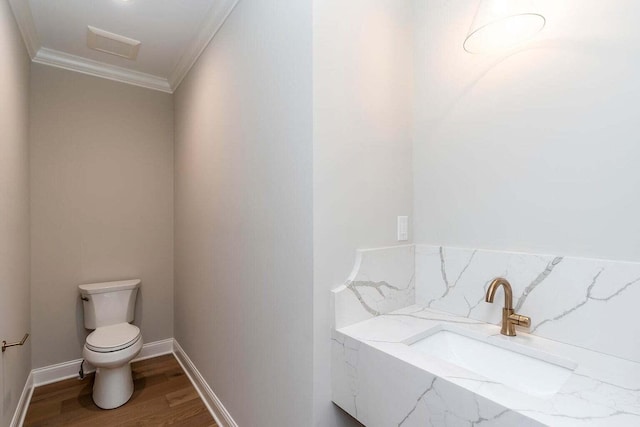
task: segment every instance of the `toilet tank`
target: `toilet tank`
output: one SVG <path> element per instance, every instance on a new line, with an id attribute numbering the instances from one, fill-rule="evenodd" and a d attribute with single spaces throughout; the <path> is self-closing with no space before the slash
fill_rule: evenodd
<path id="1" fill-rule="evenodd" d="M 88 329 L 95 329 L 98 327 L 133 321 L 136 296 L 141 282 L 138 278 L 130 280 L 98 283 L 79 285 L 79 288 L 82 300 L 84 313 L 84 326 Z"/>

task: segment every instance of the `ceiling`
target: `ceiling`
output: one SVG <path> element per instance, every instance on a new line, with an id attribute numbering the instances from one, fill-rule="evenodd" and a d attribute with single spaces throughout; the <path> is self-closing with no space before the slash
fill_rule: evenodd
<path id="1" fill-rule="evenodd" d="M 33 61 L 166 92 L 173 92 L 235 6 L 238 0 L 9 0 L 26 44 Z M 87 26 L 94 27 L 136 40 L 141 42 L 137 59 L 131 60 L 91 49 L 87 45 Z"/>

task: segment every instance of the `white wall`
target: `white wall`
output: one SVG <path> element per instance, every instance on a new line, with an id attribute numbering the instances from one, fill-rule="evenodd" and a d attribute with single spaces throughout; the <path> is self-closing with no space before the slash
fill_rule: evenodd
<path id="1" fill-rule="evenodd" d="M 84 329 L 82 307 L 77 288 L 78 284 L 131 278 L 142 278 L 142 286 L 138 295 L 134 323 L 140 325 L 145 343 L 173 337 L 173 105 L 171 95 L 42 65 L 33 64 L 31 84 L 31 169 L 32 259 L 31 268 L 32 286 L 33 368 L 80 358 L 87 330 Z"/>
<path id="2" fill-rule="evenodd" d="M 360 0 L 350 1 L 324 0 L 314 2 L 314 112 L 314 349 L 314 426 L 346 425 L 352 420 L 331 404 L 330 375 L 330 342 L 331 317 L 329 291 L 345 281 L 353 267 L 356 249 L 398 244 L 396 237 L 396 216 L 412 214 L 411 134 L 412 130 L 412 0 Z"/>
<path id="3" fill-rule="evenodd" d="M 28 137 L 30 60 L 7 1 L 0 1 L 0 77 L 0 154 L 0 340 L 14 341 L 21 339 L 23 334 L 30 331 L 29 280 L 29 164 Z M 0 425 L 8 426 L 12 418 L 30 369 L 30 356 L 31 340 L 25 346 L 7 349 L 5 353 L 0 353 Z"/>
<path id="4" fill-rule="evenodd" d="M 311 1 L 292 0 L 275 2 L 242 0 L 175 93 L 175 312 L 176 338 L 235 420 L 240 426 L 305 426 L 311 423 L 312 399 L 312 102 Z"/>
<path id="5" fill-rule="evenodd" d="M 415 238 L 417 242 L 451 246 L 490 248 L 640 261 L 640 200 L 637 196 L 640 186 L 638 133 L 640 88 L 640 29 L 636 18 L 640 15 L 640 3 L 631 0 L 613 2 L 540 0 L 535 2 L 547 19 L 547 26 L 539 36 L 514 54 L 491 57 L 463 52 L 462 43 L 474 14 L 476 2 L 433 1 L 416 3 L 416 126 L 414 154 L 415 188 Z"/>

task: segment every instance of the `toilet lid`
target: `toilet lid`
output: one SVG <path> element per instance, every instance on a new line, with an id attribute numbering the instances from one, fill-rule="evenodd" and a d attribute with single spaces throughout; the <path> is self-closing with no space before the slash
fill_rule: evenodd
<path id="1" fill-rule="evenodd" d="M 128 347 L 138 340 L 140 336 L 140 332 L 139 328 L 128 323 L 122 323 L 103 327 L 99 327 L 86 337 L 86 346 L 91 350 L 98 352 L 111 352 L 120 350 Z"/>

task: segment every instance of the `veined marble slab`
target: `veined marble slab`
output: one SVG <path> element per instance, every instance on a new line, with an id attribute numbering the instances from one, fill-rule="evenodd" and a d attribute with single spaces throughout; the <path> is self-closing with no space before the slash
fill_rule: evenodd
<path id="1" fill-rule="evenodd" d="M 332 400 L 368 427 L 404 426 L 539 426 L 543 425 L 563 427 L 576 426 L 628 427 L 640 425 L 640 364 L 524 333 L 514 337 L 502 337 L 497 326 L 442 312 L 419 305 L 414 305 L 333 331 L 332 352 Z M 412 348 L 407 344 L 436 327 L 462 329 L 486 342 L 505 341 L 572 362 L 571 373 L 560 389 L 554 395 L 542 397 L 525 393 Z"/>
<path id="2" fill-rule="evenodd" d="M 414 252 L 414 245 L 403 245 L 391 247 L 363 250 L 359 250 L 356 255 L 356 260 L 353 270 L 345 284 L 332 291 L 335 317 L 335 327 L 339 328 L 383 314 L 415 303 Z"/>
<path id="3" fill-rule="evenodd" d="M 590 349 L 640 363 L 640 323 L 634 318 L 640 303 L 640 263 L 622 262 L 568 257 L 416 245 L 416 302 L 426 307 L 433 308 L 464 317 L 494 324 L 500 324 L 503 301 L 502 289 L 498 291 L 493 305 L 483 302 L 487 287 L 491 280 L 499 276 L 505 277 L 512 285 L 514 307 L 517 313 L 532 317 L 531 334 Z"/>

